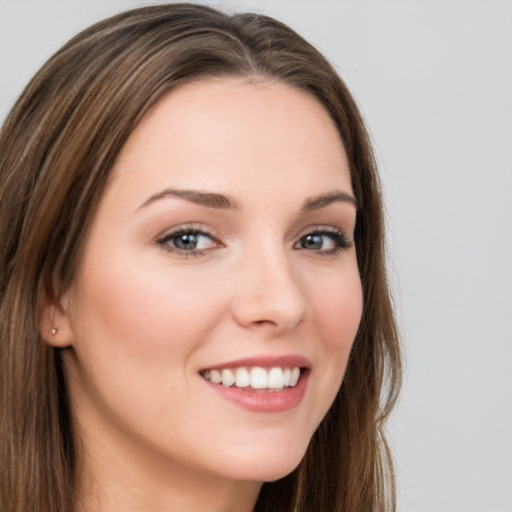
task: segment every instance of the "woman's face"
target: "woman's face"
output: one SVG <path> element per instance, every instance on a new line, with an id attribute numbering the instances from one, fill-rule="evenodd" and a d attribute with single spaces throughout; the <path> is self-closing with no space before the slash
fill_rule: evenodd
<path id="1" fill-rule="evenodd" d="M 111 454 L 115 460 L 128 462 L 131 454 L 164 467 L 233 480 L 265 481 L 280 478 L 294 469 L 301 459 L 314 432 L 328 410 L 340 386 L 362 312 L 362 293 L 353 240 L 356 212 L 346 156 L 335 126 L 322 106 L 308 94 L 279 83 L 250 83 L 233 79 L 217 79 L 180 86 L 162 98 L 142 120 L 121 151 L 91 227 L 82 261 L 72 286 L 62 299 L 65 323 L 58 326 L 60 339 L 71 346 L 64 359 L 74 414 L 86 453 Z"/>

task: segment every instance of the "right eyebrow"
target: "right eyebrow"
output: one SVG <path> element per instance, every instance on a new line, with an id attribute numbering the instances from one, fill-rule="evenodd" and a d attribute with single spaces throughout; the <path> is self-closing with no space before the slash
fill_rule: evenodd
<path id="1" fill-rule="evenodd" d="M 165 189 L 160 192 L 149 197 L 139 208 L 140 209 L 152 203 L 161 199 L 171 197 L 183 199 L 192 203 L 211 208 L 231 210 L 238 209 L 238 206 L 235 200 L 231 197 L 223 194 L 208 192 L 186 189 Z"/>

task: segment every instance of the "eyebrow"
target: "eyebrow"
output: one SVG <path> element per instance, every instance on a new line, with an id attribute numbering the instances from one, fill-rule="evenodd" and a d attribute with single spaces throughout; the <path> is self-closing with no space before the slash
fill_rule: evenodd
<path id="1" fill-rule="evenodd" d="M 216 193 L 184 189 L 166 189 L 153 195 L 138 208 L 140 209 L 158 200 L 169 197 L 180 198 L 198 205 L 216 209 L 233 210 L 240 208 L 237 203 L 232 197 L 227 195 Z M 308 198 L 304 203 L 302 210 L 307 211 L 317 210 L 336 202 L 343 202 L 351 204 L 357 208 L 357 202 L 354 197 L 344 192 L 335 190 L 330 192 Z"/>
<path id="2" fill-rule="evenodd" d="M 146 201 L 141 206 L 139 209 L 144 207 L 151 203 L 167 197 L 172 197 L 184 199 L 192 203 L 210 208 L 231 210 L 239 208 L 235 200 L 229 196 L 222 194 L 192 190 L 176 189 L 166 189 L 152 196 Z"/>
<path id="3" fill-rule="evenodd" d="M 335 202 L 345 202 L 351 204 L 357 208 L 357 202 L 355 197 L 344 192 L 335 190 L 330 192 L 309 198 L 306 200 L 302 209 L 304 211 L 310 211 L 320 209 L 329 205 Z"/>

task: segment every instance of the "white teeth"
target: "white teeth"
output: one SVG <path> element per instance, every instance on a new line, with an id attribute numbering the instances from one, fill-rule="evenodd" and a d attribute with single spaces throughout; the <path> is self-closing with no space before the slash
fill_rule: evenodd
<path id="1" fill-rule="evenodd" d="M 226 387 L 250 388 L 260 390 L 266 389 L 273 390 L 279 390 L 296 386 L 301 373 L 300 367 L 287 368 L 275 367 L 267 369 L 260 367 L 254 367 L 250 370 L 244 367 L 234 369 L 205 370 L 200 373 L 205 379 L 215 384 L 220 384 Z"/>
<path id="2" fill-rule="evenodd" d="M 222 380 L 220 372 L 217 370 L 211 370 L 210 373 L 210 381 L 215 384 L 217 384 L 221 383 Z"/>
<path id="3" fill-rule="evenodd" d="M 300 369 L 296 367 L 295 366 L 291 372 L 290 383 L 291 388 L 297 384 L 300 374 Z"/>
<path id="4" fill-rule="evenodd" d="M 284 384 L 283 379 L 283 372 L 281 368 L 272 368 L 268 374 L 268 388 L 275 389 L 282 389 Z"/>
<path id="5" fill-rule="evenodd" d="M 235 382 L 235 377 L 233 372 L 232 371 L 228 369 L 224 369 L 221 374 L 222 378 L 222 384 L 223 386 L 228 387 L 232 386 Z"/>
<path id="6" fill-rule="evenodd" d="M 242 388 L 250 386 L 251 382 L 250 374 L 249 373 L 246 368 L 238 368 L 236 371 L 236 387 Z"/>
<path id="7" fill-rule="evenodd" d="M 266 370 L 264 368 L 256 367 L 251 370 L 251 386 L 255 389 L 263 389 L 267 388 L 267 383 L 268 379 Z"/>

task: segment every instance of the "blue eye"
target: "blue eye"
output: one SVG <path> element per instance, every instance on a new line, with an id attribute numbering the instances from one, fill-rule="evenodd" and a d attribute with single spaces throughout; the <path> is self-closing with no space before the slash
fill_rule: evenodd
<path id="1" fill-rule="evenodd" d="M 194 229 L 181 229 L 168 234 L 158 240 L 157 243 L 163 246 L 166 250 L 187 256 L 192 255 L 199 255 L 204 251 L 219 246 L 218 242 L 214 240 L 212 236 L 205 232 Z"/>
<path id="2" fill-rule="evenodd" d="M 341 250 L 349 248 L 352 244 L 348 239 L 341 231 L 320 230 L 316 230 L 301 237 L 294 246 L 295 249 L 303 249 L 324 254 L 334 254 Z"/>

